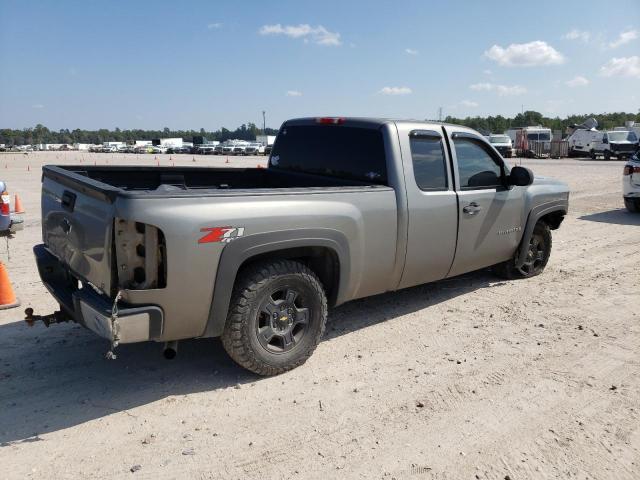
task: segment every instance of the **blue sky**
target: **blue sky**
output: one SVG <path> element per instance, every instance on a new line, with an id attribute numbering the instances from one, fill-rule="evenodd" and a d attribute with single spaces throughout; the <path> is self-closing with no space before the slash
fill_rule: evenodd
<path id="1" fill-rule="evenodd" d="M 515 115 L 523 107 L 552 116 L 578 113 L 624 111 L 637 112 L 640 105 L 640 0 L 619 0 L 615 2 L 563 1 L 514 2 L 510 1 L 278 1 L 63 1 L 0 0 L 0 128 L 24 128 L 40 123 L 53 128 L 232 128 L 249 121 L 262 125 L 262 109 L 267 111 L 267 124 L 275 128 L 288 117 L 330 115 L 436 118 L 440 106 L 444 115 Z"/>

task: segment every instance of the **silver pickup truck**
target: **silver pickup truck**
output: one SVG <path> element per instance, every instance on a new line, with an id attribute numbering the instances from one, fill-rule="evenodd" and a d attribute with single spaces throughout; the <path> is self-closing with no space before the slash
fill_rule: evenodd
<path id="1" fill-rule="evenodd" d="M 530 169 L 508 166 L 487 140 L 469 128 L 430 122 L 325 117 L 289 120 L 282 125 L 266 168 L 244 169 L 227 168 L 46 166 L 42 175 L 42 244 L 34 248 L 42 281 L 62 307 L 57 313 L 40 317 L 28 311 L 29 322 L 74 320 L 116 344 L 153 340 L 166 343 L 167 356 L 175 354 L 175 342 L 180 339 L 221 336 L 224 347 L 236 362 L 259 375 L 275 375 L 302 364 L 312 353 L 323 335 L 328 308 L 351 300 L 431 282 L 487 267 L 508 278 L 530 277 L 543 272 L 551 251 L 551 230 L 559 228 L 568 208 L 568 186 L 548 178 L 534 178 Z"/>

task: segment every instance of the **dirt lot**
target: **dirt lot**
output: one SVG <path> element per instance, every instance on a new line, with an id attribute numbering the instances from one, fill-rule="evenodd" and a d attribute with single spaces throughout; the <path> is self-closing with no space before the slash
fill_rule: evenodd
<path id="1" fill-rule="evenodd" d="M 570 214 L 555 235 L 552 256 L 544 275 L 525 281 L 502 281 L 484 271 L 421 287 L 350 303 L 331 312 L 327 336 L 306 365 L 279 377 L 261 379 L 232 364 L 217 340 L 196 340 L 182 343 L 176 360 L 164 361 L 159 344 L 123 345 L 116 361 L 105 360 L 106 343 L 77 325 L 28 328 L 21 320 L 24 306 L 45 314 L 56 308 L 39 281 L 30 248 L 40 240 L 39 189 L 42 163 L 156 163 L 154 155 L 124 157 L 106 154 L 44 153 L 27 155 L 0 155 L 0 177 L 8 182 L 12 193 L 20 193 L 27 212 L 25 229 L 10 244 L 9 273 L 23 307 L 0 313 L 0 463 L 4 478 L 245 478 L 522 479 L 533 478 L 640 479 L 640 319 L 638 313 L 640 218 L 621 209 L 621 161 L 526 160 L 535 173 L 565 180 L 571 187 Z M 191 156 L 157 156 L 161 164 L 194 164 Z M 230 166 L 254 166 L 265 159 L 231 157 Z M 225 158 L 196 156 L 195 165 L 221 165 Z"/>

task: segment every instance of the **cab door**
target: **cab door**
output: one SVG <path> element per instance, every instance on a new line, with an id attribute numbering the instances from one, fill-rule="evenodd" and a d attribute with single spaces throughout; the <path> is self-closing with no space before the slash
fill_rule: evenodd
<path id="1" fill-rule="evenodd" d="M 510 259 L 515 252 L 522 236 L 525 222 L 524 213 L 524 195 L 526 187 L 514 187 L 507 184 L 508 167 L 500 156 L 486 141 L 479 136 L 454 127 L 446 127 L 449 138 L 454 165 L 456 189 L 458 197 L 458 238 L 454 261 L 448 276 L 453 276 L 490 266 Z"/>
<path id="2" fill-rule="evenodd" d="M 457 225 L 457 200 L 450 168 L 450 162 L 441 125 L 403 123 L 397 123 L 408 207 L 408 226 L 405 264 L 399 287 L 404 288 L 445 278 L 452 264 L 456 247 Z"/>

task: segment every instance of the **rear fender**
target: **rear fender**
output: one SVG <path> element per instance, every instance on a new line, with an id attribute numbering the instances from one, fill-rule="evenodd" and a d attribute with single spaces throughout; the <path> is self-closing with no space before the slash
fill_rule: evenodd
<path id="1" fill-rule="evenodd" d="M 348 299 L 348 287 L 350 275 L 350 261 L 349 246 L 346 236 L 337 230 L 327 229 L 298 229 L 294 230 L 281 231 L 257 234 L 239 238 L 231 242 L 223 249 L 218 266 L 209 316 L 203 337 L 213 337 L 220 336 L 224 329 L 237 274 L 241 267 L 252 259 L 273 252 L 275 257 L 278 251 L 303 247 L 316 247 L 329 248 L 336 254 L 339 264 L 339 277 L 335 304 L 340 304 Z"/>

